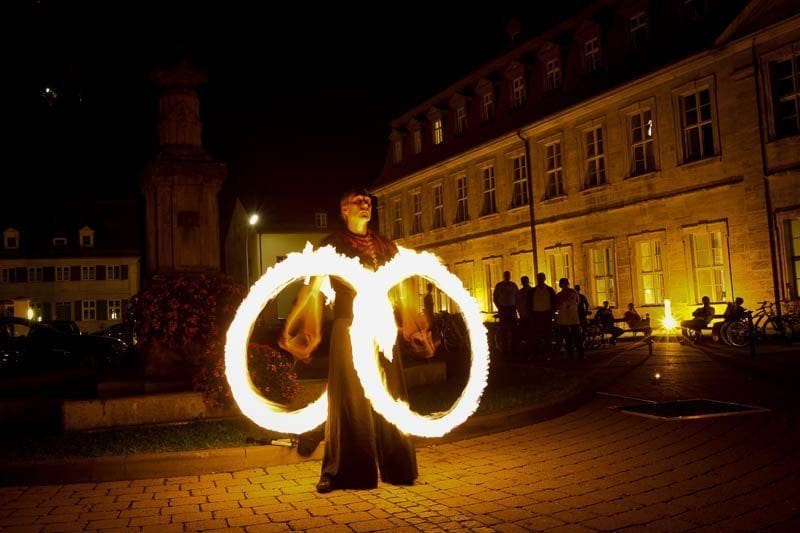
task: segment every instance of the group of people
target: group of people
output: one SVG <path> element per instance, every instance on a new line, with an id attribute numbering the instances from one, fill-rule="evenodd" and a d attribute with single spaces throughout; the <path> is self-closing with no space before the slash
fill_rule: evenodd
<path id="1" fill-rule="evenodd" d="M 690 320 L 681 321 L 682 336 L 699 342 L 701 336 L 697 334 L 703 329 L 708 327 L 716 316 L 716 310 L 710 303 L 710 297 L 702 296 L 702 306 L 692 312 L 693 318 Z M 724 321 L 713 324 L 712 329 L 712 339 L 716 341 L 720 338 L 721 328 L 727 323 L 738 321 L 743 319 L 747 312 L 743 305 L 744 299 L 738 296 L 734 302 L 728 303 L 725 312 L 722 317 Z"/>
<path id="2" fill-rule="evenodd" d="M 505 270 L 502 281 L 494 287 L 493 300 L 498 310 L 500 324 L 498 346 L 503 353 L 512 353 L 514 332 L 518 332 L 519 339 L 530 345 L 533 355 L 551 356 L 554 326 L 555 323 L 559 344 L 564 346 L 568 357 L 572 359 L 576 350 L 579 358 L 584 358 L 583 337 L 591 313 L 588 299 L 580 292 L 580 284 L 571 289 L 568 278 L 561 278 L 558 283 L 559 292 L 546 284 L 546 274 L 537 273 L 535 286 L 531 286 L 528 276 L 522 276 L 520 288 L 511 280 L 511 273 Z M 594 320 L 600 327 L 602 332 L 610 334 L 612 345 L 625 330 L 617 326 L 609 301 L 604 301 L 602 306 L 596 309 Z M 623 320 L 632 329 L 650 333 L 649 319 L 643 319 L 636 310 L 633 303 L 629 303 Z"/>

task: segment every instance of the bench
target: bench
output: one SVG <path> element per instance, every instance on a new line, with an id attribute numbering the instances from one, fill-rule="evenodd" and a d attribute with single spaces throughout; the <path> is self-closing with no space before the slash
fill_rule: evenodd
<path id="1" fill-rule="evenodd" d="M 711 332 L 716 324 L 719 320 L 724 320 L 725 316 L 721 314 L 715 314 L 711 322 L 706 325 L 698 330 L 696 329 L 689 329 L 693 334 L 689 336 L 681 334 L 681 338 L 682 336 L 681 343 L 685 339 L 693 343 L 697 343 L 702 337 L 703 331 L 707 331 Z"/>

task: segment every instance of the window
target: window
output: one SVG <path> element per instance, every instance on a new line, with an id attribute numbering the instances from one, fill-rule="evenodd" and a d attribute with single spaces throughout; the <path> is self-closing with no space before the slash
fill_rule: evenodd
<path id="1" fill-rule="evenodd" d="M 456 179 L 457 200 L 456 211 L 456 217 L 455 222 L 458 223 L 466 221 L 469 219 L 468 207 L 467 180 L 466 176 L 461 176 Z"/>
<path id="2" fill-rule="evenodd" d="M 14 278 L 13 276 L 14 268 L 2 268 L 0 271 L 0 282 L 5 283 L 11 283 Z"/>
<path id="3" fill-rule="evenodd" d="M 456 128 L 457 134 L 461 135 L 466 131 L 467 127 L 467 111 L 466 106 L 461 106 L 457 108 L 456 115 Z"/>
<path id="4" fill-rule="evenodd" d="M 403 238 L 402 210 L 401 212 L 401 200 L 398 198 L 393 201 L 393 213 L 394 217 L 393 219 L 392 234 L 393 238 Z"/>
<path id="5" fill-rule="evenodd" d="M 28 282 L 41 282 L 43 278 L 43 267 L 28 267 Z"/>
<path id="6" fill-rule="evenodd" d="M 433 144 L 436 145 L 443 143 L 443 122 L 441 118 L 433 120 Z"/>
<path id="7" fill-rule="evenodd" d="M 690 235 L 692 265 L 696 294 L 696 300 L 699 302 L 703 296 L 709 296 L 712 302 L 720 302 L 725 301 L 727 295 L 726 284 L 726 265 L 723 244 L 722 231 L 697 231 Z"/>
<path id="8" fill-rule="evenodd" d="M 85 321 L 88 320 L 96 320 L 96 300 L 82 300 L 82 313 L 81 320 Z"/>
<path id="9" fill-rule="evenodd" d="M 56 302 L 55 307 L 55 318 L 58 320 L 72 320 L 72 302 Z"/>
<path id="10" fill-rule="evenodd" d="M 319 229 L 323 229 L 327 228 L 327 212 L 315 212 L 315 227 Z"/>
<path id="11" fill-rule="evenodd" d="M 629 117 L 629 122 L 631 146 L 631 176 L 635 176 L 648 173 L 655 170 L 655 157 L 654 126 L 652 118 L 652 113 L 650 109 L 646 109 L 635 113 Z"/>
<path id="12" fill-rule="evenodd" d="M 643 304 L 659 304 L 663 303 L 664 297 L 664 282 L 662 260 L 662 243 L 660 239 L 650 239 L 638 242 L 636 250 L 637 254 L 637 263 L 639 274 L 639 301 Z"/>
<path id="13" fill-rule="evenodd" d="M 17 249 L 19 246 L 19 231 L 13 228 L 8 228 L 3 233 L 3 243 L 5 249 Z"/>
<path id="14" fill-rule="evenodd" d="M 800 128 L 800 51 L 795 51 L 793 55 L 786 59 L 770 63 L 770 70 L 772 94 L 772 103 L 774 119 L 775 136 L 779 138 L 799 134 Z"/>
<path id="15" fill-rule="evenodd" d="M 96 280 L 96 275 L 95 266 L 94 265 L 90 266 L 81 266 L 81 280 Z"/>
<path id="16" fill-rule="evenodd" d="M 514 78 L 512 82 L 512 99 L 514 109 L 520 108 L 525 105 L 526 99 L 526 90 L 523 76 L 519 76 Z"/>
<path id="17" fill-rule="evenodd" d="M 55 237 L 57 238 L 53 238 L 53 246 L 56 247 L 63 247 L 67 245 L 67 239 L 63 237 Z"/>
<path id="18" fill-rule="evenodd" d="M 603 136 L 603 130 L 601 125 L 585 132 L 586 166 L 587 171 L 585 184 L 587 188 L 601 185 L 606 183 L 605 162 Z"/>
<path id="19" fill-rule="evenodd" d="M 422 211 L 421 192 L 416 192 L 411 195 L 412 203 L 412 229 L 411 234 L 417 234 L 422 233 Z"/>
<path id="20" fill-rule="evenodd" d="M 792 282 L 791 297 L 797 294 L 798 287 L 800 287 L 800 219 L 793 219 L 786 222 L 787 228 L 787 243 L 788 251 L 787 255 L 789 260 L 790 274 L 790 284 Z"/>
<path id="21" fill-rule="evenodd" d="M 122 309 L 121 300 L 116 299 L 114 300 L 108 300 L 107 304 L 108 308 L 108 318 L 111 320 L 122 320 Z"/>
<path id="22" fill-rule="evenodd" d="M 453 272 L 462 282 L 465 288 L 470 294 L 474 296 L 474 268 L 473 261 L 466 261 L 464 262 L 453 264 Z"/>
<path id="23" fill-rule="evenodd" d="M 79 242 L 81 247 L 93 247 L 94 232 L 89 226 L 85 226 L 79 230 Z"/>
<path id="24" fill-rule="evenodd" d="M 414 154 L 418 154 L 422 152 L 422 133 L 419 129 L 414 131 L 412 135 L 413 141 L 413 148 Z"/>
<path id="25" fill-rule="evenodd" d="M 435 185 L 433 188 L 433 228 L 435 229 L 444 227 L 445 223 L 444 210 L 443 187 L 442 185 Z"/>
<path id="26" fill-rule="evenodd" d="M 497 311 L 493 301 L 493 293 L 495 285 L 502 280 L 502 258 L 498 257 L 492 257 L 482 261 L 483 267 L 484 281 L 483 285 L 484 299 L 483 311 L 487 313 L 493 313 Z"/>
<path id="27" fill-rule="evenodd" d="M 545 150 L 546 155 L 545 160 L 545 172 L 547 184 L 547 197 L 552 198 L 564 194 L 563 181 L 563 172 L 561 150 L 561 142 L 557 141 L 546 145 Z"/>
<path id="28" fill-rule="evenodd" d="M 599 70 L 601 65 L 600 47 L 598 38 L 593 38 L 584 42 L 584 67 L 587 74 L 595 72 Z"/>
<path id="29" fill-rule="evenodd" d="M 641 12 L 629 18 L 629 34 L 631 47 L 635 50 L 641 50 L 645 45 L 647 38 L 648 24 L 646 12 Z"/>
<path id="30" fill-rule="evenodd" d="M 56 281 L 70 281 L 70 266 L 55 266 L 55 277 Z"/>
<path id="31" fill-rule="evenodd" d="M 600 304 L 605 301 L 609 301 L 612 306 L 616 305 L 616 299 L 614 265 L 614 252 L 612 246 L 595 248 L 590 251 L 593 295 L 596 303 Z"/>
<path id="32" fill-rule="evenodd" d="M 393 145 L 394 149 L 394 161 L 396 164 L 402 162 L 402 151 L 403 147 L 402 145 L 402 141 L 398 140 L 394 141 Z"/>
<path id="33" fill-rule="evenodd" d="M 482 120 L 487 121 L 494 119 L 494 102 L 493 93 L 487 92 L 482 95 L 481 108 L 481 114 Z"/>
<path id="34" fill-rule="evenodd" d="M 683 147 L 684 162 L 691 162 L 715 155 L 714 132 L 712 117 L 711 93 L 709 87 L 684 95 L 680 98 L 681 120 Z"/>
<path id="35" fill-rule="evenodd" d="M 566 278 L 571 280 L 570 261 L 569 247 L 561 247 L 546 251 L 547 264 L 548 268 L 548 275 L 550 282 L 549 284 L 555 288 L 558 287 L 558 281 L 562 278 Z"/>
<path id="36" fill-rule="evenodd" d="M 121 266 L 117 265 L 113 266 L 106 266 L 106 280 L 118 280 L 122 279 L 121 272 Z"/>
<path id="37" fill-rule="evenodd" d="M 528 194 L 528 185 L 527 166 L 525 156 L 512 157 L 512 182 L 513 188 L 512 207 L 517 207 L 527 205 L 529 201 Z"/>
<path id="38" fill-rule="evenodd" d="M 497 212 L 496 203 L 496 192 L 494 166 L 490 165 L 481 169 L 483 186 L 483 205 L 481 215 L 485 215 L 492 214 Z"/>
<path id="39" fill-rule="evenodd" d="M 561 70 L 560 59 L 554 58 L 546 62 L 545 75 L 545 84 L 546 90 L 553 90 L 561 86 Z"/>

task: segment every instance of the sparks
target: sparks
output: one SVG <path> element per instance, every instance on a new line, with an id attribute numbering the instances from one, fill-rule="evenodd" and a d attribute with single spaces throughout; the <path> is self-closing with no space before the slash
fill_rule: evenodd
<path id="1" fill-rule="evenodd" d="M 676 319 L 672 316 L 671 309 L 671 303 L 669 299 L 664 299 L 664 317 L 662 320 L 662 324 L 665 329 L 670 330 L 676 329 L 677 325 Z"/>

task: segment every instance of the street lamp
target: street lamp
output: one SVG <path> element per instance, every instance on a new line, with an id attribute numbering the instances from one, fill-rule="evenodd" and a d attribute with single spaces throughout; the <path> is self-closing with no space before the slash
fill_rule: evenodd
<path id="1" fill-rule="evenodd" d="M 249 241 L 250 235 L 252 230 L 259 221 L 259 214 L 251 214 L 248 220 L 248 225 L 249 223 L 247 234 L 245 241 L 245 250 L 246 272 L 247 285 L 249 289 L 250 283 L 249 257 Z"/>

